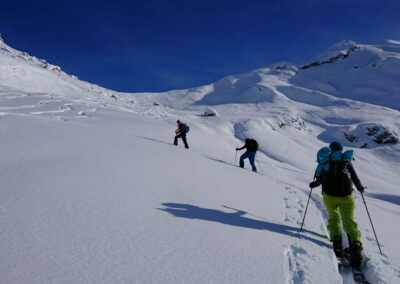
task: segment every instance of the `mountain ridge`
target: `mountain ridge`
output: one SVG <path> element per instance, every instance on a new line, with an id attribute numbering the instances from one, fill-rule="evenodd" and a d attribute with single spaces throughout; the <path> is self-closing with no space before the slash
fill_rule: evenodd
<path id="1" fill-rule="evenodd" d="M 227 76 L 211 84 L 194 88 L 157 93 L 119 93 L 80 80 L 73 76 L 67 74 L 44 60 L 13 49 L 4 44 L 0 50 L 0 61 L 3 67 L 0 73 L 0 85 L 27 92 L 51 93 L 67 100 L 71 98 L 82 100 L 91 105 L 110 106 L 143 115 L 168 118 L 176 111 L 183 112 L 187 111 L 204 112 L 209 107 L 215 107 L 218 113 L 229 116 L 237 115 L 235 104 L 250 104 L 247 108 L 257 110 L 257 116 L 275 129 L 280 129 L 279 125 L 286 125 L 291 121 L 304 121 L 311 109 L 318 114 L 335 135 L 319 135 L 321 140 L 338 139 L 353 147 L 375 147 L 381 144 L 398 144 L 399 124 L 395 122 L 398 115 L 398 110 L 379 110 L 380 106 L 354 101 L 358 97 L 351 93 L 341 98 L 342 90 L 351 89 L 356 85 L 356 90 L 366 90 L 374 94 L 378 92 L 378 96 L 366 97 L 361 100 L 370 104 L 370 100 L 379 99 L 382 106 L 395 108 L 397 100 L 388 95 L 388 91 L 400 89 L 400 58 L 400 54 L 384 51 L 374 46 L 362 45 L 346 40 L 333 45 L 320 55 L 321 63 L 306 69 L 286 62 L 275 63 L 249 72 Z M 342 125 L 335 123 L 331 127 L 329 122 L 342 120 L 334 113 L 339 113 L 347 118 L 347 122 Z M 354 83 L 355 76 L 365 76 L 376 76 L 380 80 L 358 80 Z M 383 86 L 379 81 L 385 81 L 386 73 L 391 73 L 391 85 Z M 373 114 L 367 116 L 360 112 L 361 108 L 374 109 Z M 348 115 L 340 109 L 347 107 Z M 313 120 L 311 124 L 319 124 L 318 120 Z M 387 44 L 397 44 L 390 40 Z M 348 74 L 353 72 L 352 79 Z M 370 62 L 376 63 L 375 68 Z"/>
<path id="2" fill-rule="evenodd" d="M 387 40 L 380 44 L 374 45 L 362 45 L 350 40 L 345 40 L 332 45 L 324 52 L 302 65 L 296 65 L 285 62 L 274 63 L 252 71 L 227 76 L 213 83 L 203 86 L 180 90 L 174 90 L 158 93 L 151 92 L 146 94 L 167 94 L 190 93 L 190 90 L 209 89 L 214 87 L 213 94 L 218 93 L 214 90 L 225 84 L 232 93 L 224 89 L 224 97 L 230 96 L 233 102 L 245 102 L 249 99 L 252 103 L 262 100 L 262 96 L 256 92 L 251 92 L 257 98 L 250 98 L 245 94 L 241 94 L 258 85 L 268 87 L 268 79 L 264 80 L 266 75 L 277 75 L 276 80 L 271 80 L 272 76 L 268 76 L 270 83 L 287 80 L 298 87 L 311 89 L 339 97 L 352 99 L 384 106 L 400 110 L 400 50 L 398 42 L 393 40 Z M 52 64 L 43 59 L 39 59 L 24 52 L 20 52 L 10 47 L 3 42 L 0 55 L 17 58 L 31 63 L 35 66 L 53 71 L 53 74 L 64 79 L 60 84 L 69 85 L 71 90 L 80 89 L 86 93 L 95 92 L 109 96 L 116 96 L 118 92 L 106 89 L 94 84 L 78 81 L 76 76 L 65 74 L 60 67 Z M 0 84 L 8 83 L 10 87 L 22 87 L 18 82 L 6 82 L 4 71 L 5 65 L 3 59 L 3 71 L 0 75 Z M 43 86 L 43 88 L 30 84 L 30 88 L 39 91 L 45 91 L 51 86 Z M 220 101 L 208 97 L 205 103 Z M 50 87 L 55 92 L 59 92 L 54 85 Z M 11 65 L 15 68 L 19 64 L 14 61 Z M 385 51 L 389 46 L 392 51 Z M 268 96 L 273 94 L 267 94 L 265 99 L 268 100 Z M 123 94 L 136 94 L 134 93 L 119 93 Z"/>

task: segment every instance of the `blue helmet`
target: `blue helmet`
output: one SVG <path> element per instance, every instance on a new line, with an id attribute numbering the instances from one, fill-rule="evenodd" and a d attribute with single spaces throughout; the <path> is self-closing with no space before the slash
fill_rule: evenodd
<path id="1" fill-rule="evenodd" d="M 343 145 L 340 143 L 336 141 L 332 142 L 329 146 L 329 147 L 332 151 L 333 152 L 338 151 L 342 151 L 343 149 Z"/>

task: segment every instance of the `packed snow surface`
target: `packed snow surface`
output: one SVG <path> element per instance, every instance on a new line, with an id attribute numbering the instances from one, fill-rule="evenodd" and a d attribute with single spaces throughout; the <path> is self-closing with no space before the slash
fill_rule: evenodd
<path id="1" fill-rule="evenodd" d="M 318 188 L 312 191 L 303 231 L 299 229 L 305 210 L 315 167 L 316 151 L 333 140 L 341 141 L 346 148 L 355 150 L 354 166 L 366 189 L 365 196 L 384 256 L 380 254 L 361 196 L 356 192 L 356 218 L 361 230 L 367 260 L 364 272 L 371 283 L 400 283 L 400 230 L 397 225 L 400 212 L 399 172 L 400 148 L 398 141 L 400 110 L 399 92 L 400 57 L 399 42 L 390 40 L 371 47 L 347 41 L 339 43 L 302 67 L 282 62 L 244 74 L 229 76 L 207 86 L 161 93 L 118 93 L 84 82 L 63 72 L 61 68 L 0 43 L 0 188 L 0 283 L 317 283 L 353 283 L 350 270 L 339 272 L 325 226 L 327 217 Z M 237 167 L 240 154 L 235 152 L 247 136 L 257 139 L 261 148 L 257 155 L 258 174 L 251 171 L 247 160 L 245 170 Z M 172 145 L 177 118 L 191 126 L 188 138 L 190 149 Z M 203 116 L 209 108 L 219 115 L 210 117 Z"/>

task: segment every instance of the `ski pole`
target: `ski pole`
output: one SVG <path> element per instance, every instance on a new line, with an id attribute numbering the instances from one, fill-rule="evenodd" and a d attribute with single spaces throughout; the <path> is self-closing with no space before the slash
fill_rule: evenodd
<path id="1" fill-rule="evenodd" d="M 261 170 L 261 172 L 264 172 L 262 167 L 258 159 L 256 158 L 257 163 Z"/>
<path id="2" fill-rule="evenodd" d="M 362 196 L 363 202 L 365 206 L 367 214 L 369 218 L 371 225 L 372 228 L 374 233 L 377 244 L 381 255 L 383 255 L 378 239 L 373 225 L 372 220 L 370 216 L 370 214 L 365 200 L 364 196 L 362 192 L 360 192 L 361 196 Z"/>
<path id="3" fill-rule="evenodd" d="M 309 203 L 311 197 L 312 191 L 313 188 L 310 188 L 310 192 L 309 194 L 307 203 L 303 218 L 300 230 L 301 232 L 304 224 L 307 211 Z M 315 173 L 313 180 L 314 182 L 316 178 L 316 174 Z"/>
<path id="4" fill-rule="evenodd" d="M 235 158 L 234 165 L 236 165 L 237 153 L 237 149 L 235 152 Z"/>
<path id="5" fill-rule="evenodd" d="M 312 192 L 312 188 L 311 187 L 310 192 L 308 198 L 307 204 L 306 207 L 303 218 L 301 226 L 300 231 L 302 231 L 306 215 L 308 207 Z"/>

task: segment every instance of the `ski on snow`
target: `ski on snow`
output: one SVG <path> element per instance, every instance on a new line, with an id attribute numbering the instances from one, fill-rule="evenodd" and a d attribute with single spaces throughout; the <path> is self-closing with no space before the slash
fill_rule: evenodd
<path id="1" fill-rule="evenodd" d="M 363 272 L 359 269 L 351 267 L 350 258 L 351 257 L 347 254 L 344 254 L 346 255 L 340 258 L 339 257 L 337 258 L 338 262 L 338 267 L 339 271 L 342 271 L 347 268 L 351 268 L 352 270 L 353 279 L 356 283 L 363 284 L 370 284 L 370 283 L 366 278 Z"/>
<path id="2" fill-rule="evenodd" d="M 360 269 L 352 268 L 350 264 L 349 265 L 347 261 L 338 260 L 339 271 L 342 271 L 347 268 L 351 268 L 352 270 L 353 279 L 356 283 L 365 284 L 370 284 L 370 283 L 366 278 L 364 274 Z"/>
<path id="3" fill-rule="evenodd" d="M 352 268 L 353 278 L 353 280 L 357 283 L 370 284 L 370 283 L 365 277 L 364 273 L 359 269 Z"/>

